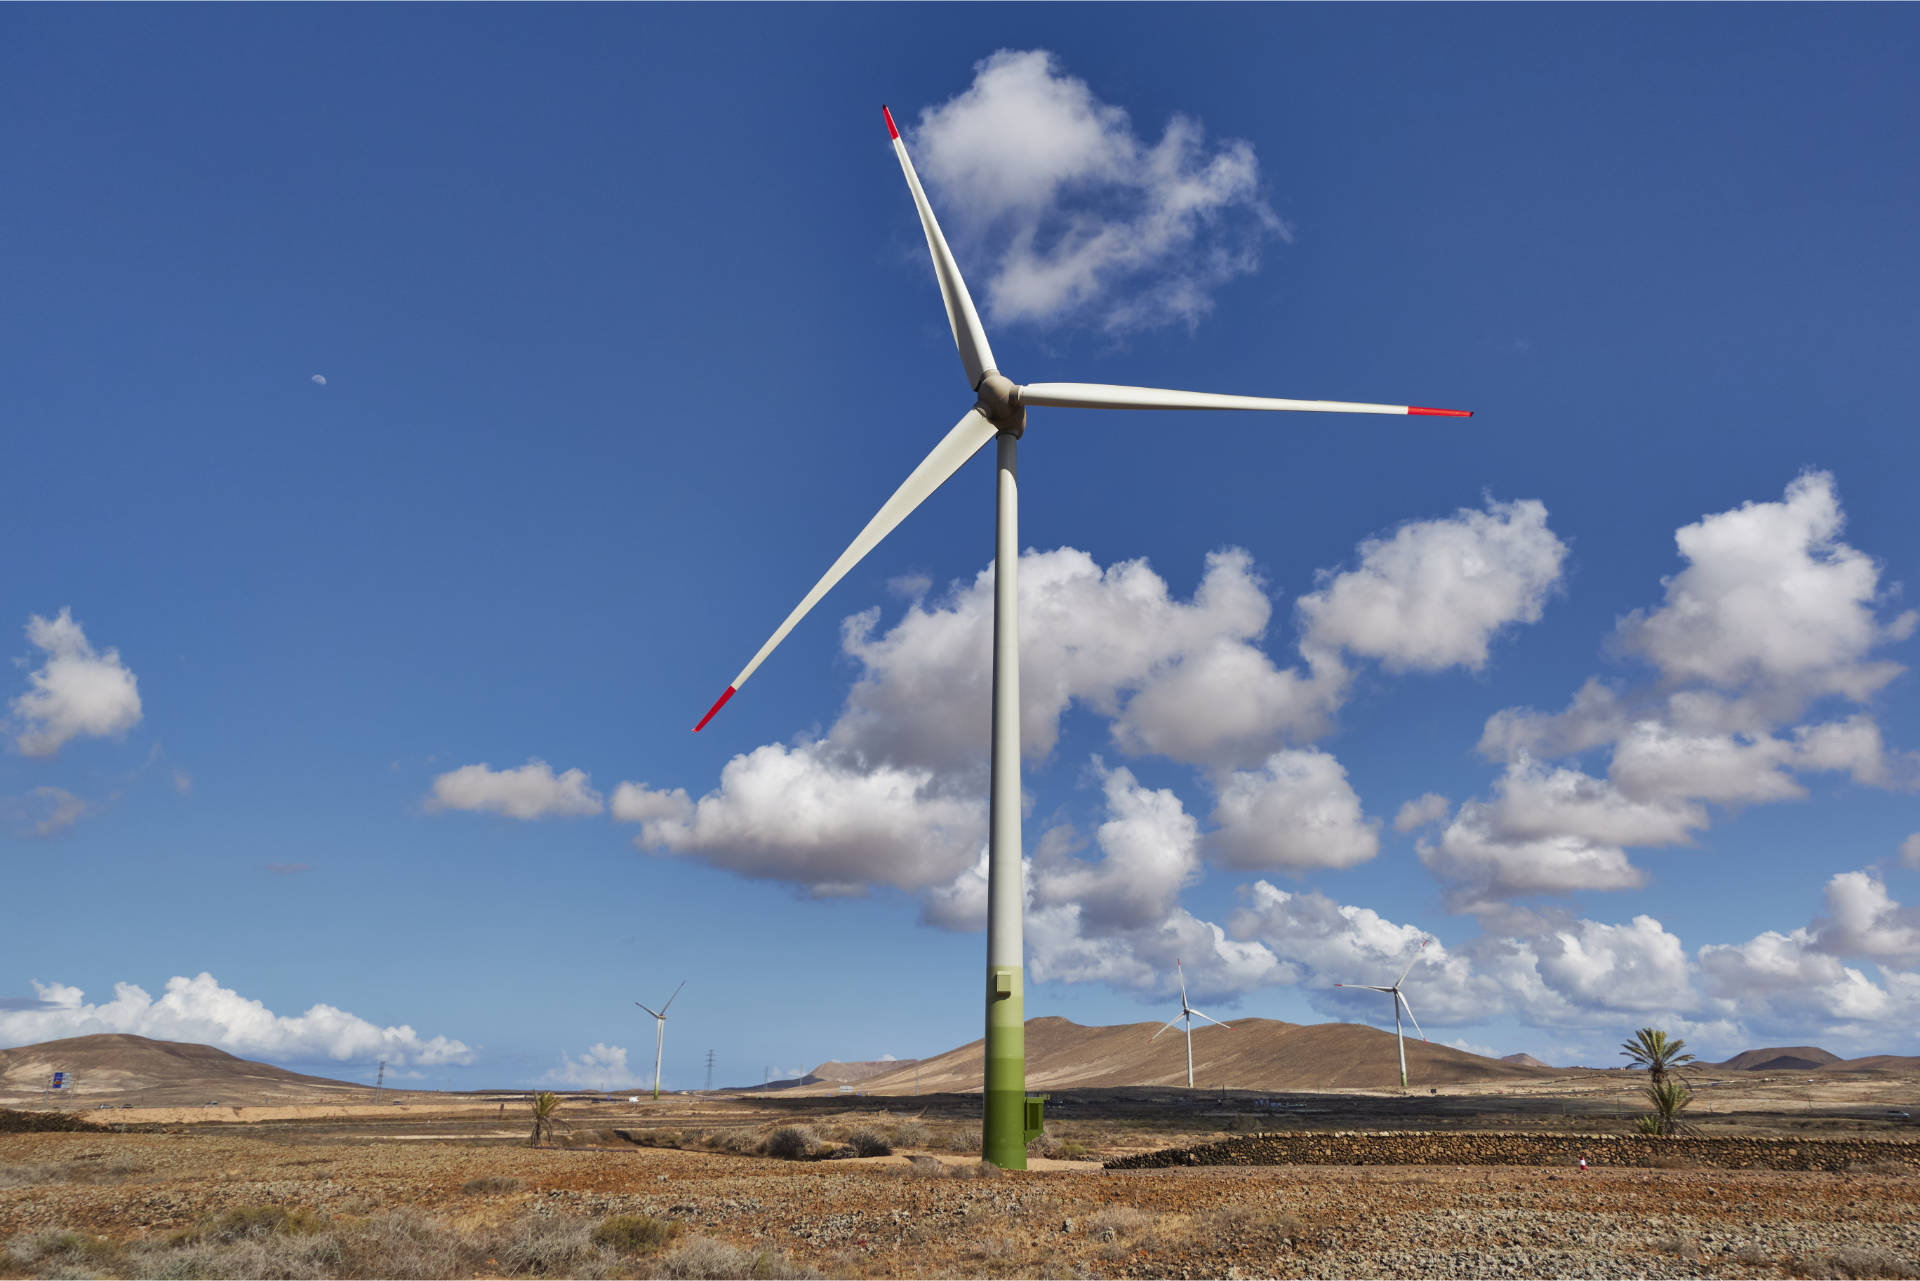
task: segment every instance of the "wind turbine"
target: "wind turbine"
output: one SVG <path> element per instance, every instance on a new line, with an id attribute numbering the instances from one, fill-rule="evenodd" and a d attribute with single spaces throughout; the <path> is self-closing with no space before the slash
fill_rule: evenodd
<path id="1" fill-rule="evenodd" d="M 1000 372 L 963 278 L 928 201 L 888 108 L 882 107 L 888 131 L 922 225 L 953 335 L 975 403 L 911 473 L 732 681 L 694 729 L 703 729 L 819 600 L 895 527 L 990 440 L 997 440 L 997 478 L 990 796 L 984 1108 L 984 1158 L 1005 1169 L 1025 1169 L 1025 1077 L 1019 750 L 1017 451 L 1029 407 L 1112 409 L 1304 411 L 1469 417 L 1470 411 L 1315 400 L 1280 399 L 1058 381 L 1018 385 Z"/>
<path id="2" fill-rule="evenodd" d="M 1155 1039 L 1160 1035 L 1185 1020 L 1187 1068 L 1187 1084 L 1189 1089 L 1194 1088 L 1193 1062 L 1191 1041 L 1192 1019 L 1196 1016 L 1222 1027 L 1227 1030 L 1232 1030 L 1230 1026 L 1220 1022 L 1189 1005 L 1180 960 L 1176 958 L 1176 970 L 1179 975 L 1182 1013 L 1158 1030 L 1150 1040 Z"/>
<path id="3" fill-rule="evenodd" d="M 653 1098 L 657 1101 L 659 1097 L 664 1028 L 667 1017 L 666 1012 L 685 984 L 685 979 L 657 1012 L 637 1001 L 634 1003 L 656 1019 L 656 1066 Z"/>
<path id="4" fill-rule="evenodd" d="M 1397 1040 L 1399 1048 L 1400 1077 L 1403 1090 L 1408 1087 L 1408 1080 L 1400 1011 L 1404 1007 L 1408 1018 L 1412 1019 L 1423 1041 L 1427 1041 L 1401 989 L 1408 973 L 1421 958 L 1429 940 L 1423 941 L 1399 978 L 1391 987 L 1384 987 L 1368 985 L 1335 984 L 1336 987 L 1350 987 L 1392 994 Z"/>

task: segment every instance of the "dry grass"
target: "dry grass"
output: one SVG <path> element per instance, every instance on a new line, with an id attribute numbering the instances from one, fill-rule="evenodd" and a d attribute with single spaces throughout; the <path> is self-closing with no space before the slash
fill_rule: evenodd
<path id="1" fill-rule="evenodd" d="M 1920 1276 L 1920 1264 L 1910 1258 L 1900 1258 L 1884 1250 L 1866 1247 L 1845 1247 L 1833 1251 L 1796 1255 L 1787 1266 L 1792 1275 L 1817 1278 L 1872 1279 L 1885 1278 L 1896 1279 Z"/>
<path id="2" fill-rule="evenodd" d="M 460 1190 L 468 1195 L 508 1193 L 521 1190 L 526 1186 L 523 1180 L 512 1176 L 493 1175 L 480 1177 L 468 1180 L 462 1184 Z"/>
<path id="3" fill-rule="evenodd" d="M 0 1166 L 0 1188 L 79 1183 L 94 1184 L 117 1182 L 144 1169 L 141 1165 L 124 1157 L 115 1156 L 102 1159 L 83 1159 L 65 1162 Z"/>
<path id="4" fill-rule="evenodd" d="M 746 1249 L 706 1237 L 681 1240 L 679 1223 L 646 1215 L 621 1214 L 597 1221 L 573 1216 L 525 1216 L 496 1227 L 459 1228 L 414 1212 L 391 1211 L 360 1218 L 331 1219 L 275 1205 L 245 1205 L 207 1217 L 190 1228 L 128 1247 L 103 1237 L 72 1231 L 52 1231 L 15 1239 L 0 1247 L 0 1274 L 45 1277 L 133 1277 L 165 1279 L 428 1278 L 480 1275 L 537 1278 L 669 1277 L 674 1278 L 807 1278 L 819 1275 L 774 1251 Z"/>

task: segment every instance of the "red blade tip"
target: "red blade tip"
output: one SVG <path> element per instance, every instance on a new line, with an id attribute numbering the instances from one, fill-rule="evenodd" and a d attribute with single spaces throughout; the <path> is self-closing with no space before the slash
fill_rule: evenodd
<path id="1" fill-rule="evenodd" d="M 717 700 L 694 728 L 693 732 L 698 733 L 728 701 L 737 691 L 731 684 Z"/>
<path id="2" fill-rule="evenodd" d="M 1417 415 L 1459 417 L 1464 418 L 1473 416 L 1473 411 L 1411 406 L 1407 410 L 1408 415 Z"/>
<path id="3" fill-rule="evenodd" d="M 889 109 L 884 103 L 883 105 L 883 112 L 889 132 L 891 138 L 897 140 L 900 135 Z"/>

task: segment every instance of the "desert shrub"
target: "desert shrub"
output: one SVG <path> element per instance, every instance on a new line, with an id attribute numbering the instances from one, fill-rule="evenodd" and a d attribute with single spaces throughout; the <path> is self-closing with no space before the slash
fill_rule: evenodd
<path id="1" fill-rule="evenodd" d="M 1659 1239 L 1653 1243 L 1653 1248 L 1662 1253 L 1674 1255 L 1683 1260 L 1690 1261 L 1697 1260 L 1700 1256 L 1700 1246 L 1698 1240 L 1690 1233 L 1681 1231 Z"/>
<path id="2" fill-rule="evenodd" d="M 1749 1242 L 1738 1249 L 1734 1255 L 1735 1261 L 1750 1269 L 1771 1262 L 1769 1253 L 1757 1243 Z"/>
<path id="3" fill-rule="evenodd" d="M 111 1263 L 120 1255 L 120 1248 L 112 1241 L 90 1234 L 67 1230 L 52 1230 L 21 1237 L 6 1243 L 5 1252 L 0 1257 L 22 1266 L 30 1266 L 44 1276 L 52 1271 L 92 1271 Z"/>
<path id="4" fill-rule="evenodd" d="M 801 1125 L 786 1125 L 776 1129 L 763 1141 L 761 1150 L 767 1155 L 785 1159 L 804 1159 L 812 1154 L 817 1144 L 817 1139 L 811 1128 Z"/>
<path id="5" fill-rule="evenodd" d="M 1029 1155 L 1051 1159 L 1072 1160 L 1088 1159 L 1092 1151 L 1080 1140 L 1044 1133 L 1026 1146 Z"/>
<path id="6" fill-rule="evenodd" d="M 777 1251 L 765 1250 L 755 1251 L 705 1237 L 692 1237 L 650 1264 L 650 1275 L 662 1278 L 708 1278 L 726 1281 L 802 1279 L 817 1278 L 820 1274 L 789 1259 Z"/>
<path id="7" fill-rule="evenodd" d="M 760 1151 L 760 1144 L 749 1131 L 738 1129 L 730 1129 L 711 1133 L 703 1137 L 703 1142 L 710 1150 L 737 1155 L 747 1155 Z"/>
<path id="8" fill-rule="evenodd" d="M 621 1254 L 635 1254 L 650 1253 L 664 1246 L 679 1234 L 680 1225 L 672 1220 L 641 1214 L 617 1214 L 603 1220 L 592 1230 L 591 1239 L 594 1244 Z"/>
<path id="9" fill-rule="evenodd" d="M 482 1194 L 505 1193 L 519 1191 L 525 1187 L 524 1181 L 514 1176 L 495 1175 L 473 1178 L 462 1184 L 460 1190 L 468 1194 Z"/>
<path id="10" fill-rule="evenodd" d="M 890 1127 L 890 1140 L 895 1147 L 918 1147 L 926 1145 L 929 1141 L 930 1135 L 929 1127 L 917 1120 L 909 1120 L 897 1123 Z"/>
<path id="11" fill-rule="evenodd" d="M 392 1210 L 359 1220 L 337 1235 L 343 1255 L 334 1275 L 401 1279 L 451 1277 L 470 1270 L 460 1237 L 442 1225 L 413 1211 Z"/>
<path id="12" fill-rule="evenodd" d="M 1157 1216 L 1129 1205 L 1110 1205 L 1087 1217 L 1086 1229 L 1097 1238 L 1109 1241 L 1135 1238 L 1152 1230 L 1157 1222 Z"/>
<path id="13" fill-rule="evenodd" d="M 1878 1248 L 1854 1246 L 1817 1254 L 1795 1256 L 1790 1266 L 1795 1275 L 1849 1279 L 1908 1278 L 1920 1276 L 1920 1264 L 1910 1259 L 1902 1259 Z"/>
<path id="14" fill-rule="evenodd" d="M 890 1155 L 893 1150 L 892 1145 L 885 1136 L 875 1129 L 863 1128 L 854 1131 L 848 1138 L 848 1144 L 859 1157 L 883 1156 Z"/>
<path id="15" fill-rule="evenodd" d="M 487 1242 L 487 1258 L 503 1273 L 510 1276 L 555 1276 L 584 1278 L 605 1276 L 617 1261 L 595 1241 L 592 1227 L 584 1220 L 575 1218 L 527 1218 L 517 1220 L 498 1230 Z"/>
<path id="16" fill-rule="evenodd" d="M 193 1225 L 171 1234 L 167 1240 L 170 1245 L 182 1246 L 192 1244 L 228 1244 L 280 1234 L 309 1235 L 326 1227 L 326 1221 L 311 1211 L 297 1207 L 292 1210 L 273 1204 L 251 1204 L 232 1207 L 215 1215 L 206 1215 Z"/>

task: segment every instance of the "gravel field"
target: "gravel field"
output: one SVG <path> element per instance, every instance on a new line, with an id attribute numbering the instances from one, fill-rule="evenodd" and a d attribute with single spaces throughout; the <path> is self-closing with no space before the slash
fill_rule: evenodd
<path id="1" fill-rule="evenodd" d="M 225 1265 L 256 1275 L 453 1275 L 456 1260 L 473 1265 L 459 1275 L 715 1275 L 1232 1277 L 1920 1276 L 1920 1178 L 1911 1169 L 1821 1171 L 1325 1165 L 1104 1171 L 1096 1162 L 1051 1161 L 1025 1174 L 984 1175 L 953 1152 L 808 1162 L 659 1148 L 559 1149 L 466 1140 L 372 1142 L 343 1135 L 258 1134 L 233 1126 L 163 1132 L 0 1134 L 0 1273 L 11 1276 L 214 1275 Z M 291 1254 L 155 1254 L 216 1222 L 237 1222 L 266 1206 L 305 1214 L 271 1229 L 322 1242 L 321 1225 L 368 1225 L 421 1240 L 477 1242 L 469 1256 L 389 1247 L 383 1273 L 350 1252 Z M 659 1217 L 679 1226 L 677 1254 L 530 1253 L 525 1242 L 584 1241 L 591 1227 L 621 1213 Z"/>

